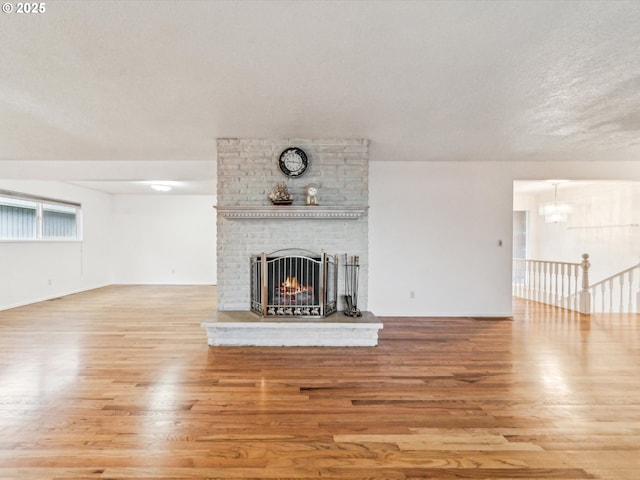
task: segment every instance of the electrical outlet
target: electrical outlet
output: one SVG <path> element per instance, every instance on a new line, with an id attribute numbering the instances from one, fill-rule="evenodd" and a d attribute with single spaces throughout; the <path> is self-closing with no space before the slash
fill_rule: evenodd
<path id="1" fill-rule="evenodd" d="M 409 297 L 410 299 L 414 299 L 415 297 L 415 291 L 410 291 L 409 293 Z"/>

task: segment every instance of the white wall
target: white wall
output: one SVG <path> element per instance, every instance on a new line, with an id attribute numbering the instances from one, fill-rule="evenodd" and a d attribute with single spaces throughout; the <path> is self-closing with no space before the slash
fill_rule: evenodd
<path id="1" fill-rule="evenodd" d="M 590 282 L 594 283 L 638 263 L 640 259 L 640 183 L 636 182 L 620 181 L 618 182 L 595 182 L 587 184 L 563 184 L 558 187 L 558 197 L 560 201 L 567 201 L 573 203 L 573 211 L 567 223 L 547 224 L 537 213 L 537 204 L 553 201 L 553 192 L 551 188 L 546 192 L 519 196 L 522 204 L 528 202 L 530 210 L 529 221 L 531 245 L 531 258 L 545 260 L 579 262 L 583 253 L 590 253 Z"/>
<path id="2" fill-rule="evenodd" d="M 513 180 L 544 180 L 552 178 L 564 178 L 580 180 L 640 180 L 640 162 L 604 162 L 374 162 L 370 163 L 370 248 L 369 309 L 380 316 L 490 316 L 511 315 L 511 281 Z M 503 241 L 503 247 L 497 247 L 498 239 Z M 410 298 L 410 292 L 415 292 L 415 298 Z"/>
<path id="3" fill-rule="evenodd" d="M 371 260 L 369 302 L 371 311 L 378 315 L 418 316 L 463 315 L 501 316 L 511 314 L 511 299 L 512 187 L 510 173 L 488 162 L 450 163 L 373 163 L 370 167 L 370 256 Z"/>
<path id="4" fill-rule="evenodd" d="M 115 230 L 113 246 L 114 282 L 120 284 L 216 284 L 216 212 L 214 208 L 216 195 L 166 195 L 114 195 L 113 200 L 113 219 Z"/>
<path id="5" fill-rule="evenodd" d="M 102 286 L 112 283 L 113 275 L 111 261 L 111 239 L 112 223 L 110 207 L 111 203 L 110 195 L 61 182 L 10 180 L 0 180 L 0 189 L 43 196 L 82 204 L 83 228 L 83 242 L 0 242 L 0 310 L 10 308 Z"/>

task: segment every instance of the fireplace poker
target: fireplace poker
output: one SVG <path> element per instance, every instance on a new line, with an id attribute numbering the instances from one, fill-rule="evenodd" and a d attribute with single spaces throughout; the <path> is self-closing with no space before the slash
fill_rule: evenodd
<path id="1" fill-rule="evenodd" d="M 359 256 L 351 256 L 349 260 L 345 253 L 345 300 L 346 306 L 344 314 L 351 317 L 359 317 L 363 315 L 357 307 L 357 295 L 359 271 Z"/>

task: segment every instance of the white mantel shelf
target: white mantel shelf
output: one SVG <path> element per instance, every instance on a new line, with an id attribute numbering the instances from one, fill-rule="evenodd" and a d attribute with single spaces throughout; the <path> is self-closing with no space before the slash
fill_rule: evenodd
<path id="1" fill-rule="evenodd" d="M 361 217 L 366 214 L 369 206 L 301 206 L 286 205 L 282 206 L 216 206 L 217 211 L 222 217 L 230 219 L 356 219 Z"/>

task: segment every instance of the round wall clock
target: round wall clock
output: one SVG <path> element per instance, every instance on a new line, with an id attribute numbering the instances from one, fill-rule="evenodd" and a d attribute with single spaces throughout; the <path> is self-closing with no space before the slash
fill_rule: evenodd
<path id="1" fill-rule="evenodd" d="M 280 155 L 278 164 L 280 169 L 283 174 L 289 177 L 298 177 L 305 173 L 308 166 L 308 161 L 306 153 L 298 147 L 292 147 L 284 150 Z"/>

